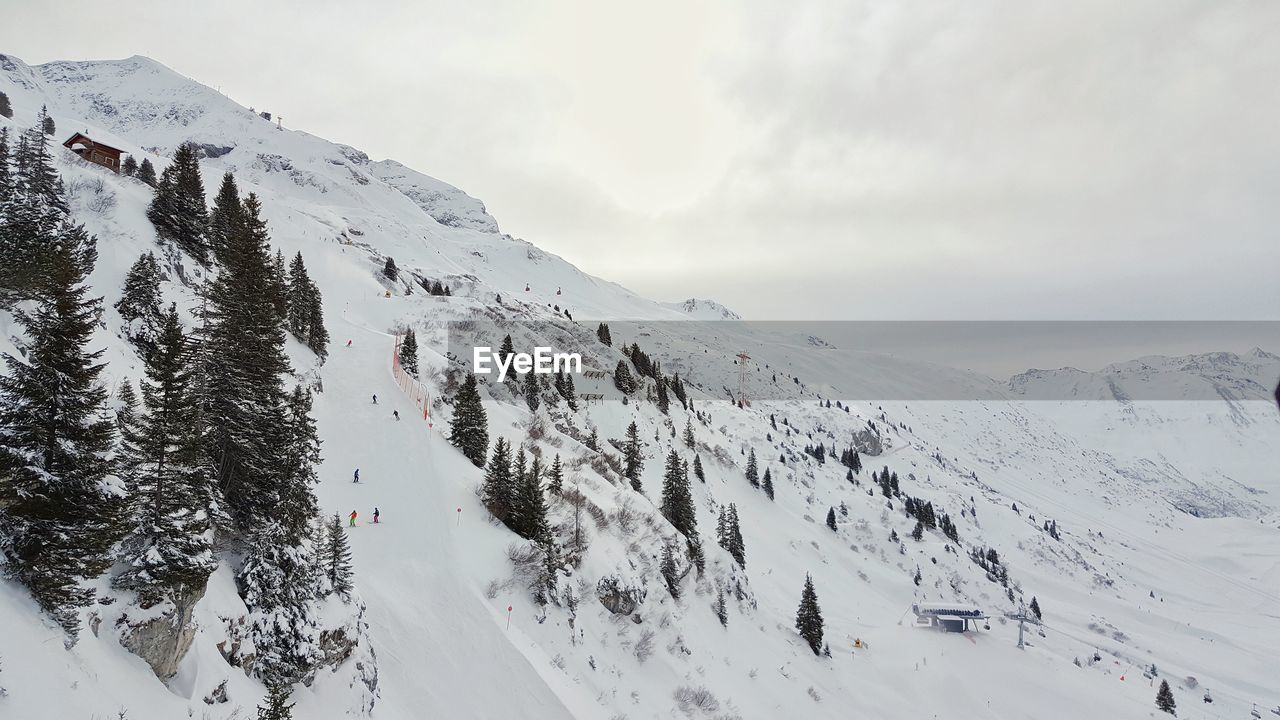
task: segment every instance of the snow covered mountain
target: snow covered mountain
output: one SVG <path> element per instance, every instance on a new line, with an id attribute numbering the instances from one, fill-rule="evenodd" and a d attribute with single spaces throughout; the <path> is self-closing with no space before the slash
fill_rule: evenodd
<path id="1" fill-rule="evenodd" d="M 333 344 L 325 364 L 293 340 L 289 350 L 296 378 L 323 386 L 314 408 L 323 442 L 318 492 L 324 511 L 383 516 L 349 530 L 367 634 L 358 654 L 294 691 L 295 717 L 764 718 L 799 713 L 812 717 L 1148 717 L 1160 677 L 1171 681 L 1183 717 L 1280 703 L 1273 673 L 1280 639 L 1280 475 L 1280 418 L 1264 392 L 1280 373 L 1280 358 L 1265 352 L 1135 360 L 1094 373 L 1029 371 L 1004 385 L 967 372 L 830 347 L 812 337 L 754 330 L 713 300 L 655 303 L 502 232 L 479 199 L 404 166 L 276 124 L 147 58 L 32 66 L 0 54 L 0 84 L 16 113 L 0 125 L 24 129 L 46 104 L 62 138 L 77 130 L 163 169 L 180 143 L 199 144 L 206 191 L 226 172 L 261 198 L 273 243 L 288 256 L 301 251 L 320 290 Z M 71 649 L 18 583 L 0 580 L 0 717 L 15 717 L 241 718 L 251 716 L 265 689 L 226 660 L 229 631 L 246 613 L 225 560 L 194 612 L 198 631 L 175 676 L 165 683 L 112 632 L 110 605 L 86 614 L 87 633 Z M 507 332 L 524 348 L 537 341 L 583 352 L 591 366 L 611 372 L 631 342 L 685 381 L 693 411 L 674 401 L 662 412 L 652 380 L 625 403 L 609 379 L 579 386 L 602 400 L 533 410 L 507 384 L 482 383 L 491 441 L 500 436 L 566 465 L 566 491 L 548 494 L 552 523 L 569 553 L 549 603 L 536 603 L 524 541 L 491 519 L 477 496 L 482 473 L 446 441 L 459 362 L 451 346 L 468 331 L 497 344 Z M 158 243 L 145 211 L 153 190 L 58 149 L 74 217 L 98 238 L 99 260 L 90 281 L 108 308 L 97 335 L 113 386 L 141 372 L 113 304 L 130 264 Z M 661 572 L 662 549 L 677 533 L 658 509 L 665 459 L 670 449 L 706 470 L 692 488 L 707 566 L 701 574 L 682 559 L 674 593 Z M 910 607 L 917 601 L 969 602 L 991 614 L 990 629 L 951 635 L 915 626 Z M 431 420 L 402 392 L 389 367 L 396 332 L 417 330 Z M 793 628 L 806 573 L 816 586 L 832 657 L 816 657 Z M 190 312 L 201 267 L 167 252 L 165 294 Z M 621 477 L 616 445 L 633 421 L 645 448 L 641 493 Z M 957 540 L 933 528 L 911 538 L 916 521 L 903 513 L 906 496 L 928 502 L 955 523 Z M 742 520 L 745 566 L 716 544 L 717 518 L 732 503 Z M 1034 597 L 1044 616 L 1017 649 L 1018 623 L 1006 617 Z M 745 477 L 749 453 L 772 478 L 773 498 Z M 17 353 L 21 332 L 0 312 L 0 351 Z M 898 479 L 899 493 L 886 495 L 871 474 L 886 466 Z M 969 400 L 902 402 L 944 388 Z M 851 446 L 866 468 L 854 474 L 837 457 Z M 742 381 L 754 402 L 742 408 L 727 402 Z M 601 320 L 612 326 L 611 347 L 596 339 Z M 452 294 L 431 296 L 422 286 L 437 280 Z M 726 595 L 726 624 L 713 608 L 721 591 Z M 388 257 L 401 271 L 394 281 L 381 273 Z M 746 350 L 752 359 L 744 379 L 736 354 Z"/>

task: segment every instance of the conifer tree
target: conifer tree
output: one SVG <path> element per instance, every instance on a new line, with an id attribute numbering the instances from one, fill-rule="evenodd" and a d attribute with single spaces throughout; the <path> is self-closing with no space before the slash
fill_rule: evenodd
<path id="1" fill-rule="evenodd" d="M 138 164 L 133 155 L 127 155 L 122 163 L 121 169 L 123 174 L 129 177 L 132 177 L 136 175 L 138 168 Z"/>
<path id="2" fill-rule="evenodd" d="M 919 541 L 923 540 L 924 527 L 922 522 L 918 521 L 917 522 L 911 534 L 911 536 L 914 540 Z"/>
<path id="3" fill-rule="evenodd" d="M 209 215 L 208 243 L 214 259 L 217 263 L 224 264 L 228 261 L 226 255 L 230 234 L 239 221 L 243 210 L 234 176 L 231 172 L 225 172 L 219 190 L 214 199 L 213 208 Z M 138 179 L 142 179 L 140 170 Z"/>
<path id="4" fill-rule="evenodd" d="M 547 517 L 547 509 L 542 487 L 542 476 L 543 472 L 540 458 L 535 455 L 526 472 L 519 473 L 519 479 L 513 512 L 508 526 L 518 534 L 527 539 L 537 541 L 545 541 L 549 532 Z M 517 453 L 517 465 L 524 459 L 523 445 Z"/>
<path id="5" fill-rule="evenodd" d="M 488 449 L 487 415 L 480 398 L 474 374 L 468 374 L 455 399 L 454 415 L 452 419 L 449 440 L 456 447 L 478 468 L 484 465 Z"/>
<path id="6" fill-rule="evenodd" d="M 399 271 L 397 265 L 392 257 L 388 256 L 386 259 L 383 270 L 383 275 L 387 278 L 393 281 L 397 281 Z"/>
<path id="7" fill-rule="evenodd" d="M 114 441 L 115 425 L 105 414 L 106 392 L 99 380 L 102 352 L 87 349 L 101 311 L 101 298 L 88 298 L 85 282 L 96 260 L 95 243 L 82 228 L 61 220 L 48 250 L 50 261 L 45 286 L 32 308 L 14 316 L 27 337 L 25 361 L 6 354 L 8 373 L 0 377 L 0 491 L 0 553 L 4 558 L 4 572 L 29 589 L 42 609 L 49 613 L 73 639 L 79 631 L 79 609 L 91 603 L 94 593 L 78 580 L 98 576 L 109 566 L 109 549 L 118 539 L 123 504 L 107 489 L 111 472 L 109 456 Z"/>
<path id="8" fill-rule="evenodd" d="M 408 329 L 405 333 L 399 347 L 399 352 L 398 356 L 400 365 L 403 369 L 413 377 L 418 377 L 419 370 L 418 359 L 418 345 L 416 341 L 416 334 L 414 330 Z"/>
<path id="9" fill-rule="evenodd" d="M 283 527 L 286 540 L 294 545 L 299 545 L 307 532 L 308 524 L 318 511 L 314 488 L 318 480 L 315 469 L 321 461 L 319 435 L 312 415 L 313 399 L 311 391 L 296 385 L 286 403 L 283 421 L 278 429 L 278 438 L 275 442 L 279 455 L 279 467 L 276 473 L 278 489 L 279 505 L 272 518 Z"/>
<path id="10" fill-rule="evenodd" d="M 590 433 L 584 443 L 591 451 L 599 452 L 598 428 L 593 426 Z"/>
<path id="11" fill-rule="evenodd" d="M 279 430 L 286 424 L 286 395 L 281 378 L 290 368 L 284 352 L 285 337 L 282 319 L 273 311 L 276 290 L 266 225 L 260 216 L 261 206 L 255 195 L 248 195 L 232 229 L 222 270 L 209 287 L 200 346 L 208 366 L 201 394 L 205 396 L 203 423 L 207 430 L 206 449 L 228 509 L 242 530 L 251 532 L 279 512 L 281 463 Z"/>
<path id="12" fill-rule="evenodd" d="M 759 487 L 758 465 L 754 449 L 750 449 L 745 473 L 748 480 L 753 487 Z"/>
<path id="13" fill-rule="evenodd" d="M 249 636 L 257 653 L 252 673 L 268 684 L 297 682 L 307 675 L 321 660 L 319 623 L 314 613 L 318 593 L 313 560 L 304 549 L 289 541 L 281 524 L 267 521 L 250 538 L 243 563 L 236 579 L 239 593 L 249 610 Z"/>
<path id="14" fill-rule="evenodd" d="M 718 586 L 716 599 L 714 607 L 715 613 L 722 626 L 727 627 L 728 615 L 727 606 L 723 588 Z"/>
<path id="15" fill-rule="evenodd" d="M 13 112 L 8 95 L 0 91 L 0 117 L 4 117 L 9 119 L 13 119 Z"/>
<path id="16" fill-rule="evenodd" d="M 1034 595 L 1029 606 L 1032 613 L 1035 617 L 1037 621 L 1042 620 L 1042 615 L 1040 606 L 1036 597 Z"/>
<path id="17" fill-rule="evenodd" d="M 1176 703 L 1167 680 L 1163 678 L 1156 697 L 1156 705 L 1158 709 L 1171 715 L 1176 716 Z"/>
<path id="18" fill-rule="evenodd" d="M 148 158 L 144 158 L 138 167 L 137 177 L 140 181 L 154 188 L 158 185 L 157 177 L 153 165 Z"/>
<path id="19" fill-rule="evenodd" d="M 821 655 L 824 625 L 816 593 L 810 575 L 806 574 L 806 578 L 799 607 L 797 613 L 795 625 L 799 633 L 805 640 L 815 655 Z"/>
<path id="20" fill-rule="evenodd" d="M 508 442 L 500 435 L 494 443 L 492 455 L 487 466 L 482 487 L 482 501 L 488 510 L 500 521 L 505 523 L 514 502 L 514 488 L 511 471 L 511 461 Z"/>
<path id="21" fill-rule="evenodd" d="M 349 542 L 339 514 L 335 512 L 327 521 L 325 527 L 324 541 L 321 554 L 321 567 L 330 589 L 345 598 L 349 596 L 354 587 Z"/>
<path id="22" fill-rule="evenodd" d="M 624 476 L 629 480 L 633 490 L 639 493 L 642 489 L 641 475 L 644 465 L 638 433 L 638 429 L 636 424 L 633 420 L 628 427 L 623 449 L 624 459 Z"/>
<path id="23" fill-rule="evenodd" d="M 548 488 L 553 492 L 558 493 L 562 490 L 563 484 L 563 470 L 560 457 L 558 452 L 554 457 L 549 473 L 548 482 Z"/>
<path id="24" fill-rule="evenodd" d="M 597 337 L 602 344 L 606 346 L 612 346 L 612 341 L 609 326 L 603 322 L 598 325 L 597 332 Z"/>
<path id="25" fill-rule="evenodd" d="M 696 445 L 696 441 L 692 427 L 691 420 L 687 417 L 683 437 L 684 443 L 689 449 L 694 449 Z"/>
<path id="26" fill-rule="evenodd" d="M 773 483 L 770 469 L 766 468 L 762 482 L 762 486 L 767 497 L 772 501 L 775 496 Z"/>
<path id="27" fill-rule="evenodd" d="M 68 209 L 61 179 L 56 170 L 46 137 L 38 127 L 32 127 L 18 136 L 13 152 L 12 171 L 7 161 L 3 163 L 5 179 L 0 191 L 5 200 L 0 207 L 0 307 L 8 307 L 20 300 L 35 298 L 49 280 L 50 264 L 54 261 L 52 249 L 57 245 L 69 222 Z"/>
<path id="28" fill-rule="evenodd" d="M 834 506 L 831 507 L 826 517 L 826 524 L 832 531 L 836 531 L 838 529 Z"/>
<path id="29" fill-rule="evenodd" d="M 741 533 L 736 505 L 731 503 L 727 509 L 722 508 L 717 525 L 717 542 L 724 549 L 737 561 L 739 565 L 745 567 L 745 547 Z"/>
<path id="30" fill-rule="evenodd" d="M 52 117 L 48 114 L 46 106 L 42 106 L 39 122 L 43 133 L 48 136 L 53 136 L 56 132 L 56 125 Z"/>
<path id="31" fill-rule="evenodd" d="M 625 360 L 619 360 L 614 372 L 614 383 L 618 390 L 628 396 L 637 390 L 637 384 L 630 371 Z"/>
<path id="32" fill-rule="evenodd" d="M 294 704 L 288 702 L 290 695 L 289 687 L 284 683 L 273 683 L 268 686 L 268 693 L 262 705 L 257 708 L 257 720 L 293 720 L 292 710 Z"/>
<path id="33" fill-rule="evenodd" d="M 662 491 L 660 510 L 675 529 L 689 539 L 696 537 L 697 531 L 696 513 L 689 485 L 687 473 L 677 451 L 673 447 L 667 456 Z"/>
<path id="34" fill-rule="evenodd" d="M 123 458 L 125 442 L 124 433 L 132 428 L 138 414 L 139 402 L 131 381 L 127 377 L 122 379 L 117 394 L 116 425 L 118 437 L 118 447 L 117 456 L 120 460 L 117 468 L 121 477 L 126 478 L 121 468 L 127 463 Z"/>
<path id="35" fill-rule="evenodd" d="M 203 185 L 199 168 L 198 150 L 193 143 L 187 142 L 180 145 L 175 152 L 173 160 L 163 172 L 156 189 L 156 194 L 146 214 L 161 238 L 171 241 L 202 264 L 208 262 L 208 245 L 205 237 L 209 226 L 209 221 Z"/>
<path id="36" fill-rule="evenodd" d="M 13 174 L 10 165 L 9 131 L 8 127 L 0 127 L 0 214 L 3 212 L 12 195 Z M 4 224 L 0 224 L 1 229 Z"/>
<path id="37" fill-rule="evenodd" d="M 277 249 L 272 262 L 272 292 L 271 296 L 272 306 L 279 320 L 283 324 L 287 323 L 289 292 L 288 270 L 282 251 Z"/>
<path id="38" fill-rule="evenodd" d="M 540 404 L 540 387 L 537 376 L 534 372 L 530 371 L 525 375 L 522 392 L 526 403 L 531 412 L 536 412 Z"/>
<path id="39" fill-rule="evenodd" d="M 123 545 L 122 559 L 127 568 L 112 581 L 116 587 L 136 591 L 144 608 L 162 601 L 199 596 L 216 565 L 212 545 L 212 526 L 206 501 L 210 494 L 208 473 L 201 454 L 200 439 L 193 424 L 195 409 L 191 388 L 191 370 L 187 364 L 187 343 L 175 306 L 171 305 L 162 319 L 154 351 L 145 356 L 146 377 L 142 385 L 142 409 L 125 430 L 127 475 L 129 479 L 130 529 Z"/>
<path id="40" fill-rule="evenodd" d="M 665 380 L 660 377 L 657 380 L 656 403 L 659 411 L 665 415 L 668 414 L 669 406 L 669 397 Z"/>
<path id="41" fill-rule="evenodd" d="M 698 481 L 705 483 L 706 479 L 702 464 L 700 460 L 700 456 L 695 455 L 693 466 L 694 475 L 700 480 Z"/>
<path id="42" fill-rule="evenodd" d="M 503 339 L 496 357 L 499 363 L 506 363 L 511 356 L 515 353 L 513 342 L 510 334 L 506 334 Z"/>
<path id="43" fill-rule="evenodd" d="M 144 356 L 153 349 L 162 318 L 160 286 L 161 271 L 154 254 L 148 250 L 132 265 L 126 276 L 121 298 L 114 306 L 126 324 L 125 334 L 142 352 Z"/>

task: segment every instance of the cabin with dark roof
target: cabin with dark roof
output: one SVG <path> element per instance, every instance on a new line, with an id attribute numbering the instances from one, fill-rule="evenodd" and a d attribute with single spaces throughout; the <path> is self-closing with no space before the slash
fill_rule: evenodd
<path id="1" fill-rule="evenodd" d="M 62 144 L 87 161 L 106 167 L 117 173 L 120 173 L 122 150 L 113 147 L 94 140 L 82 133 L 77 132 Z"/>

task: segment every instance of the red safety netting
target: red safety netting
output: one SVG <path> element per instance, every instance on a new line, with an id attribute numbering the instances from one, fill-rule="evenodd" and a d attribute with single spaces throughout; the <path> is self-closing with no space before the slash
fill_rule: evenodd
<path id="1" fill-rule="evenodd" d="M 397 334 L 392 356 L 392 372 L 400 388 L 422 411 L 422 417 L 431 427 L 430 408 L 430 395 L 425 386 L 401 367 L 399 356 L 399 349 L 402 338 Z"/>

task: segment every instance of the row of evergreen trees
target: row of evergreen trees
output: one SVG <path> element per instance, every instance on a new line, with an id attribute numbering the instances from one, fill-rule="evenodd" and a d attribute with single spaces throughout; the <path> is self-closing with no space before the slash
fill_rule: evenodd
<path id="1" fill-rule="evenodd" d="M 170 212 L 156 215 L 176 244 L 196 238 L 217 248 L 217 276 L 205 286 L 196 329 L 187 332 L 175 305 L 160 310 L 155 257 L 145 256 L 120 308 L 126 319 L 146 321 L 148 332 L 140 397 L 125 380 L 114 420 L 108 410 L 101 351 L 88 348 L 102 312 L 102 299 L 89 296 L 86 281 L 96 261 L 95 240 L 69 218 L 61 185 L 41 133 L 31 130 L 20 137 L 16 163 L 6 150 L 0 211 L 0 272 L 9 298 L 28 301 L 15 315 L 25 334 L 26 359 L 6 356 L 7 372 L 0 380 L 0 546 L 7 574 L 27 586 L 38 603 L 75 639 L 80 613 L 95 597 L 87 582 L 116 565 L 112 585 L 135 593 L 143 607 L 198 598 L 217 563 L 213 537 L 244 547 L 244 561 L 235 576 L 242 596 L 254 615 L 255 672 L 270 683 L 287 683 L 305 675 L 319 660 L 314 602 L 329 592 L 350 593 L 350 566 L 345 534 L 320 530 L 314 491 L 319 448 L 308 389 L 283 387 L 289 367 L 283 348 L 287 305 L 257 198 L 221 194 L 214 214 L 224 222 L 201 227 L 202 206 L 181 219 Z M 168 172 L 171 189 L 199 187 L 198 165 Z"/>

